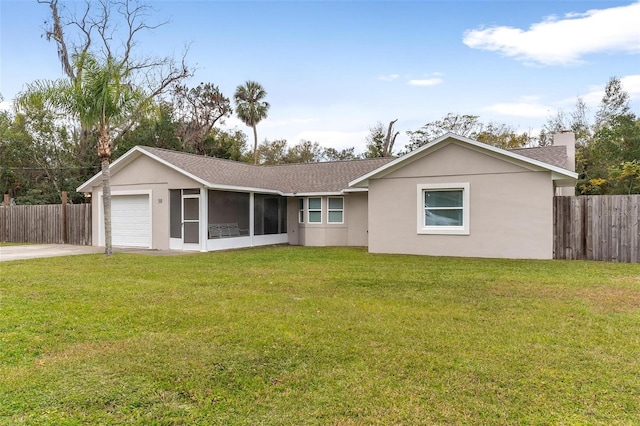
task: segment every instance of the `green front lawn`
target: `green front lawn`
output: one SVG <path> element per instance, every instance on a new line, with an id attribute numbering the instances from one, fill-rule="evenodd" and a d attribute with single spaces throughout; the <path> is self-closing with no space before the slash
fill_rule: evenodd
<path id="1" fill-rule="evenodd" d="M 640 414 L 640 265 L 597 262 L 466 259 L 368 254 L 364 249 L 336 248 L 275 247 L 258 249 L 164 257 L 129 254 L 79 256 L 0 263 L 0 424 L 370 425 L 469 424 L 637 424 Z"/>

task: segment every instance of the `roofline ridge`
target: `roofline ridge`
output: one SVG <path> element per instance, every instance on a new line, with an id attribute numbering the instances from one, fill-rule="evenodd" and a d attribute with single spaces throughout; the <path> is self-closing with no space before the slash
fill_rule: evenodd
<path id="1" fill-rule="evenodd" d="M 318 161 L 310 162 L 287 163 L 275 164 L 271 164 L 257 165 L 264 167 L 275 167 L 301 165 L 318 165 L 323 164 L 346 163 L 350 163 L 370 161 L 374 161 L 387 160 L 391 161 L 399 157 L 376 157 L 374 158 L 361 158 L 345 160 Z"/>
<path id="2" fill-rule="evenodd" d="M 506 149 L 509 151 L 517 150 L 532 149 L 539 149 L 558 148 L 562 148 L 565 146 L 553 145 L 549 145 L 545 146 L 527 147 L 512 148 Z"/>
<path id="3" fill-rule="evenodd" d="M 182 155 L 192 156 L 196 157 L 228 162 L 238 164 L 250 166 L 254 167 L 255 166 L 260 166 L 240 161 L 234 160 L 205 155 L 206 154 L 200 154 L 182 151 L 178 151 L 164 148 L 146 146 L 142 145 L 138 145 L 139 148 L 143 149 L 147 148 Z"/>

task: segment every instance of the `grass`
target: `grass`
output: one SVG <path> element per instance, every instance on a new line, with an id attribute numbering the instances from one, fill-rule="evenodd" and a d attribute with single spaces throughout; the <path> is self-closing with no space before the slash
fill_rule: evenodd
<path id="1" fill-rule="evenodd" d="M 363 249 L 338 248 L 275 247 L 258 249 L 164 257 L 129 254 L 79 256 L 0 263 L 0 424 L 172 424 L 241 425 L 600 424 L 637 424 L 640 414 L 640 265 L 595 262 L 465 259 L 367 254 Z"/>

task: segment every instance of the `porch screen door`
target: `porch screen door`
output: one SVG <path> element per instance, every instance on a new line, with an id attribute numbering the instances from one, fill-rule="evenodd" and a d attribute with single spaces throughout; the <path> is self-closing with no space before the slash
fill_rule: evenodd
<path id="1" fill-rule="evenodd" d="M 199 195 L 183 195 L 183 244 L 199 244 L 200 229 L 199 212 L 200 209 L 199 204 Z"/>

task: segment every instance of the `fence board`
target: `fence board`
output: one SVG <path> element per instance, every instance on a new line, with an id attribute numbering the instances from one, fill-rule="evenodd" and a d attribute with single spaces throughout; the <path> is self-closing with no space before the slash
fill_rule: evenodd
<path id="1" fill-rule="evenodd" d="M 561 259 L 579 259 L 600 260 L 620 262 L 640 262 L 640 236 L 639 213 L 640 195 L 617 195 L 613 196 L 560 196 L 554 198 L 554 258 Z"/>
<path id="2" fill-rule="evenodd" d="M 51 244 L 63 244 L 63 218 L 61 205 L 29 205 L 27 206 L 0 206 L 0 241 L 9 242 Z M 66 227 L 69 244 L 91 245 L 91 204 L 79 204 L 77 205 L 67 205 Z"/>

